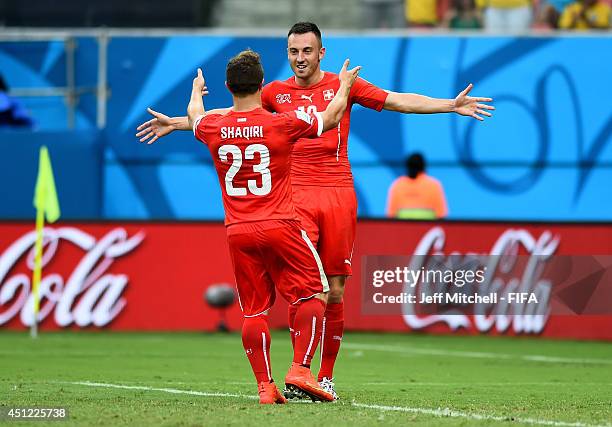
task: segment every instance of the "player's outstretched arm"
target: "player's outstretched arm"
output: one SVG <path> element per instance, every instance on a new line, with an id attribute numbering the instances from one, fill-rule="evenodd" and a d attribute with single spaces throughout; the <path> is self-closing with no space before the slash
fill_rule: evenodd
<path id="1" fill-rule="evenodd" d="M 150 108 L 147 108 L 147 112 L 153 116 L 153 118 L 139 125 L 137 129 L 136 137 L 140 138 L 140 142 L 147 142 L 147 144 L 152 144 L 158 139 L 171 133 L 175 130 L 191 130 L 187 116 L 175 117 L 170 117 L 162 113 L 156 111 Z M 205 96 L 209 94 L 207 86 L 204 85 L 201 92 L 202 96 Z"/>
<path id="2" fill-rule="evenodd" d="M 153 144 L 156 140 L 169 134 L 176 130 L 185 131 L 191 131 L 192 129 L 189 125 L 189 120 L 187 116 L 174 117 L 170 117 L 164 114 L 148 108 L 147 110 L 154 118 L 147 121 L 138 126 L 136 137 L 140 138 L 140 142 L 147 142 L 147 144 Z M 204 115 L 215 114 L 225 114 L 231 110 L 231 108 L 220 108 L 218 109 L 207 110 Z"/>
<path id="3" fill-rule="evenodd" d="M 446 113 L 454 112 L 460 115 L 472 117 L 479 120 L 484 120 L 483 116 L 491 117 L 493 115 L 486 110 L 493 110 L 496 108 L 484 103 L 493 102 L 492 98 L 480 97 L 473 97 L 467 96 L 474 86 L 470 83 L 463 91 L 459 93 L 455 99 L 439 99 L 411 93 L 405 93 L 389 92 L 383 108 L 387 110 L 405 113 L 425 114 Z"/>
<path id="4" fill-rule="evenodd" d="M 328 105 L 325 111 L 321 113 L 323 120 L 323 132 L 336 127 L 342 118 L 347 107 L 350 90 L 356 79 L 362 66 L 359 66 L 347 71 L 350 60 L 346 59 L 339 74 L 340 86 L 334 98 Z"/>
<path id="5" fill-rule="evenodd" d="M 164 114 L 151 109 L 152 108 L 147 108 L 147 112 L 153 116 L 153 118 L 139 125 L 137 129 L 136 137 L 140 138 L 140 142 L 147 142 L 147 144 L 151 144 L 160 138 L 170 134 L 175 130 L 190 130 L 188 118 L 187 116 L 179 117 L 170 117 Z"/>
<path id="6" fill-rule="evenodd" d="M 147 107 L 147 112 L 153 116 L 153 118 L 139 125 L 137 129 L 136 137 L 140 138 L 140 142 L 146 142 L 150 145 L 160 138 L 168 135 L 176 130 L 187 131 L 191 131 L 192 129 L 189 124 L 189 120 L 188 116 L 171 117 Z M 226 114 L 232 108 L 220 108 L 206 111 L 203 115 L 214 114 Z M 202 86 L 201 95 L 205 96 L 209 94 L 207 86 Z"/>
<path id="7" fill-rule="evenodd" d="M 204 115 L 205 111 L 204 107 L 202 94 L 202 90 L 205 85 L 205 81 L 203 77 L 202 71 L 199 67 L 197 71 L 197 76 L 194 78 L 193 83 L 190 101 L 187 108 L 187 112 L 189 124 L 189 127 L 192 128 L 196 120 L 200 117 Z"/>

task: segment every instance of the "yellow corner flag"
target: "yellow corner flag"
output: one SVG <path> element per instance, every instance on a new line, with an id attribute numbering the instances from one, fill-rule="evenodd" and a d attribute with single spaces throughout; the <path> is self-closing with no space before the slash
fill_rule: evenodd
<path id="1" fill-rule="evenodd" d="M 60 217 L 60 210 L 56 190 L 52 167 L 47 148 L 43 145 L 40 149 L 38 177 L 36 183 L 34 199 L 34 206 L 38 212 L 43 213 L 50 224 L 54 222 Z"/>
<path id="2" fill-rule="evenodd" d="M 37 337 L 37 321 L 39 309 L 39 287 L 41 278 L 42 262 L 42 251 L 44 222 L 45 216 L 49 223 L 55 222 L 60 216 L 60 210 L 51 163 L 47 148 L 43 145 L 40 149 L 38 174 L 36 183 L 33 203 L 36 210 L 36 228 L 35 259 L 32 282 L 33 310 L 33 316 L 31 330 L 32 337 Z"/>

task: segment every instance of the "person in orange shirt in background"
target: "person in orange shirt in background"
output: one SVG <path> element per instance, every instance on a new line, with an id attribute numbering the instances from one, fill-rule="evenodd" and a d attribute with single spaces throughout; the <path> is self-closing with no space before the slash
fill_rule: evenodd
<path id="1" fill-rule="evenodd" d="M 443 218 L 448 215 L 448 211 L 443 188 L 440 182 L 436 179 L 427 175 L 425 171 L 426 166 L 424 157 L 419 153 L 414 153 L 406 159 L 407 176 L 401 176 L 394 181 L 389 189 L 387 205 L 387 216 L 392 218 L 407 219 L 432 219 Z"/>

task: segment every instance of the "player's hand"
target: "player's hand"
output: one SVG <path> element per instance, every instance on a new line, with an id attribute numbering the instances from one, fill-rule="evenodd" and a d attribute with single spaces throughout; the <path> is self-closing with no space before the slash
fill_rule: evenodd
<path id="1" fill-rule="evenodd" d="M 349 88 L 353 85 L 362 67 L 358 66 L 348 71 L 349 62 L 350 63 L 349 59 L 346 59 L 339 73 L 339 79 L 341 83 L 347 84 Z"/>
<path id="2" fill-rule="evenodd" d="M 453 111 L 464 116 L 469 116 L 481 121 L 485 120 L 482 116 L 490 117 L 493 115 L 486 110 L 495 110 L 495 107 L 482 103 L 485 102 L 493 102 L 492 98 L 476 97 L 467 96 L 473 87 L 471 83 L 454 99 L 454 107 Z"/>
<path id="3" fill-rule="evenodd" d="M 135 137 L 140 138 L 140 142 L 147 142 L 147 144 L 152 144 L 159 138 L 170 134 L 174 129 L 174 127 L 170 117 L 149 108 L 147 108 L 148 113 L 152 115 L 154 118 L 143 123 L 137 127 L 138 132 Z"/>
<path id="4" fill-rule="evenodd" d="M 206 87 L 205 82 L 202 72 L 201 68 L 197 68 L 197 76 L 194 78 L 193 83 L 193 87 L 202 90 Z"/>

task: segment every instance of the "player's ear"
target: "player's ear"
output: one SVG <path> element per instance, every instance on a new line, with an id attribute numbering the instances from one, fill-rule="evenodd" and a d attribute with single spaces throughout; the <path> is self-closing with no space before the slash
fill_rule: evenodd
<path id="1" fill-rule="evenodd" d="M 324 58 L 326 50 L 325 47 L 321 47 L 319 53 L 319 60 L 322 60 Z"/>

